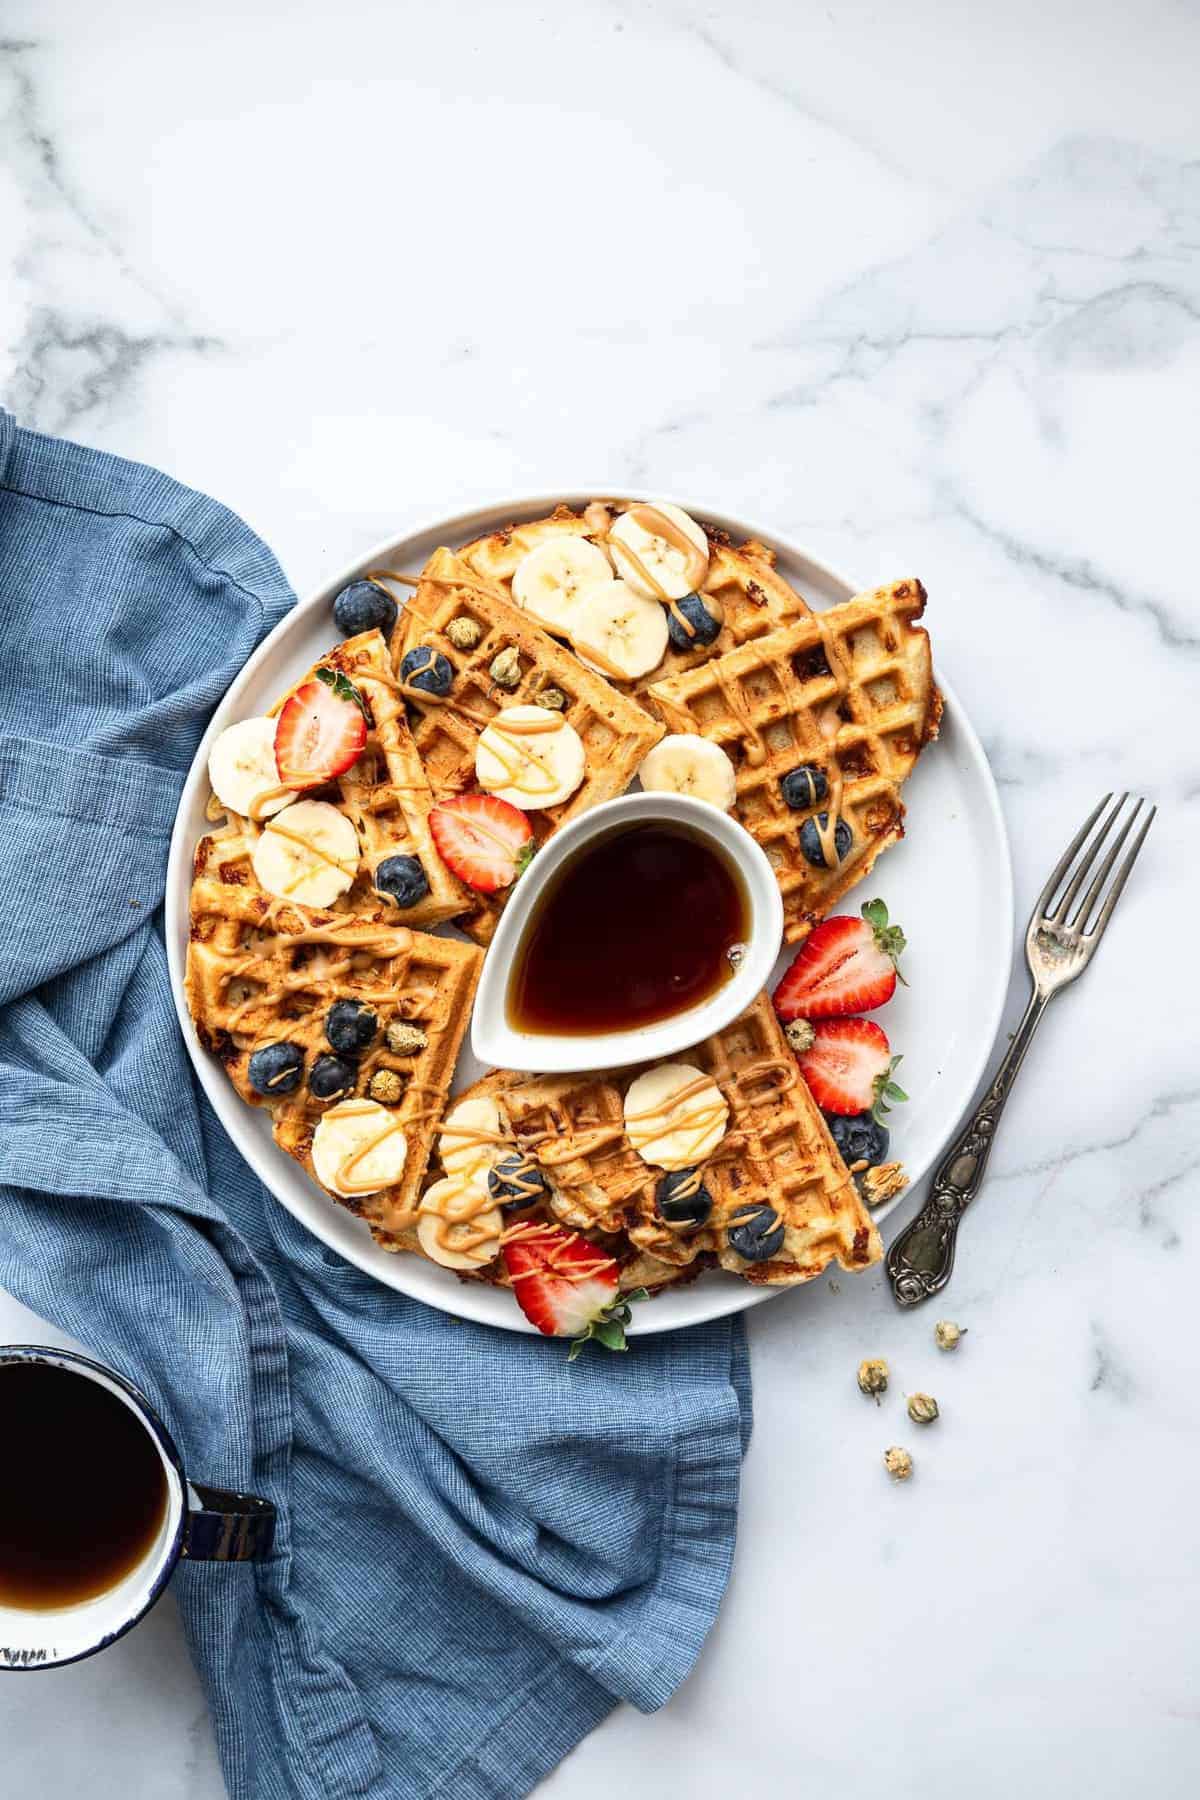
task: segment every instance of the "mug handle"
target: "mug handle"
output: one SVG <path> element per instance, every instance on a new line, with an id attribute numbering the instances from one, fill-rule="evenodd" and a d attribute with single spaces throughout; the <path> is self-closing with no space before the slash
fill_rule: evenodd
<path id="1" fill-rule="evenodd" d="M 240 1562 L 266 1557 L 272 1548 L 276 1515 L 273 1504 L 255 1496 L 192 1483 L 192 1487 L 201 1504 L 200 1509 L 191 1509 L 186 1513 L 184 1536 L 179 1556 L 194 1561 Z"/>

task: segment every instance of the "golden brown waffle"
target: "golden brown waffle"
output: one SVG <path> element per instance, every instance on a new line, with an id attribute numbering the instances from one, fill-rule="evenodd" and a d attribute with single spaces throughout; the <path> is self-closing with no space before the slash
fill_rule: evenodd
<path id="1" fill-rule="evenodd" d="M 300 797 L 330 802 L 348 817 L 356 830 L 360 847 L 359 871 L 350 889 L 332 905 L 335 912 L 418 926 L 432 925 L 463 913 L 474 898 L 444 864 L 433 844 L 427 819 L 433 800 L 407 720 L 403 699 L 397 690 L 385 641 L 377 630 L 347 640 L 333 648 L 270 709 L 278 714 L 289 696 L 321 668 L 344 671 L 366 699 L 371 714 L 366 745 L 356 762 L 340 778 L 319 788 L 305 789 Z M 223 879 L 256 886 L 250 857 L 263 825 L 228 812 L 226 828 L 206 840 L 205 863 L 224 872 Z M 430 887 L 423 899 L 402 912 L 372 885 L 374 870 L 387 858 L 402 853 L 419 859 Z"/>
<path id="2" fill-rule="evenodd" d="M 567 701 L 560 715 L 576 729 L 585 750 L 586 768 L 581 786 L 561 805 L 528 813 L 536 841 L 540 844 L 562 823 L 626 790 L 644 754 L 662 736 L 662 727 L 635 702 L 583 665 L 449 550 L 439 548 L 429 560 L 419 586 L 399 616 L 391 650 L 397 670 L 407 650 L 423 644 L 447 657 L 454 669 L 454 683 L 444 703 L 408 690 L 417 718 L 412 733 L 435 798 L 475 789 L 475 747 L 483 729 L 502 707 L 539 703 L 547 688 L 557 688 Z M 489 943 L 507 895 L 472 894 L 473 911 L 459 923 L 479 944 Z M 500 652 L 516 649 L 521 673 L 514 687 L 500 688 L 488 671 Z M 483 629 L 479 643 L 468 651 L 455 646 L 446 635 L 447 624 L 468 617 Z"/>
<path id="3" fill-rule="evenodd" d="M 736 548 L 723 531 L 704 525 L 710 552 L 709 570 L 700 590 L 720 601 L 724 619 L 722 630 L 710 646 L 683 651 L 670 644 L 657 668 L 630 685 L 631 690 L 642 696 L 653 682 L 681 672 L 758 637 L 790 619 L 808 614 L 807 603 L 784 581 L 775 568 L 775 552 L 753 539 Z M 545 518 L 511 526 L 469 543 L 458 553 L 472 570 L 510 595 L 512 576 L 524 556 L 543 542 L 561 535 L 582 536 L 602 545 L 613 523 L 630 503 L 622 500 L 596 500 L 580 513 L 563 504 Z"/>
<path id="4" fill-rule="evenodd" d="M 927 599 L 919 581 L 908 579 L 796 622 L 650 688 L 649 699 L 672 732 L 696 732 L 722 745 L 736 766 L 735 815 L 759 842 L 774 868 L 783 898 L 787 941 L 800 941 L 849 889 L 869 872 L 880 852 L 904 835 L 900 789 L 924 744 L 936 736 L 943 702 L 933 680 L 928 636 L 917 624 Z M 827 776 L 828 794 L 819 803 L 793 811 L 782 798 L 781 778 L 800 765 L 816 766 Z M 843 820 L 853 834 L 842 859 L 831 867 L 815 867 L 803 854 L 800 834 L 806 821 L 823 814 L 828 822 L 817 837 L 832 862 L 837 822 Z"/>
<path id="5" fill-rule="evenodd" d="M 358 1200 L 334 1199 L 368 1221 L 376 1235 L 388 1233 L 410 1210 L 423 1181 L 434 1124 L 441 1117 L 482 963 L 481 952 L 467 943 L 341 912 L 299 906 L 266 894 L 234 868 L 214 862 L 205 837 L 196 852 L 185 990 L 200 1041 L 220 1059 L 242 1100 L 271 1110 L 276 1141 L 316 1179 L 311 1157 L 312 1133 L 332 1102 L 313 1098 L 306 1079 L 316 1058 L 329 1050 L 324 1020 L 336 999 L 357 1000 L 373 1008 L 380 1022 L 373 1043 L 358 1058 L 354 1095 L 364 1096 L 381 1070 L 395 1074 L 387 1102 L 406 1128 L 407 1156 L 401 1183 Z M 283 1040 L 303 1049 L 305 1076 L 294 1093 L 267 1101 L 251 1087 L 247 1068 L 254 1050 Z M 408 1054 L 395 1054 L 387 1043 L 387 1027 L 397 1020 L 420 1026 L 425 1042 Z"/>
<path id="6" fill-rule="evenodd" d="M 496 1071 L 455 1098 L 494 1097 L 505 1132 L 542 1167 L 555 1190 L 544 1214 L 584 1233 L 622 1262 L 622 1286 L 663 1287 L 676 1277 L 717 1262 L 755 1284 L 790 1285 L 810 1280 L 834 1260 L 850 1271 L 878 1261 L 883 1247 L 854 1183 L 799 1072 L 765 993 L 739 1019 L 680 1057 L 712 1077 L 730 1107 L 726 1135 L 702 1169 L 713 1203 L 711 1218 L 700 1230 L 679 1230 L 661 1222 L 654 1197 L 663 1173 L 642 1160 L 626 1137 L 622 1098 L 640 1070 L 543 1077 Z M 744 1207 L 771 1206 L 785 1227 L 784 1244 L 767 1262 L 748 1262 L 729 1245 L 726 1228 Z M 503 1285 L 503 1265 L 494 1263 L 479 1278 Z M 536 1209 L 505 1215 L 508 1221 L 539 1216 Z"/>

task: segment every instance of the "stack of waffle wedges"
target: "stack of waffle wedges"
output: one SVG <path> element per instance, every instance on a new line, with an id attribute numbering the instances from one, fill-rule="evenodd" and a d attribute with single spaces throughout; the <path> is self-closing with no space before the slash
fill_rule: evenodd
<path id="1" fill-rule="evenodd" d="M 832 1262 L 860 1269 L 881 1254 L 867 1205 L 896 1190 L 899 1170 L 847 1171 L 804 1084 L 767 998 L 687 1055 L 718 1087 L 729 1108 L 728 1130 L 703 1173 L 714 1204 L 703 1226 L 688 1230 L 665 1222 L 656 1201 L 660 1173 L 643 1161 L 623 1130 L 622 1098 L 637 1071 L 547 1078 L 495 1071 L 449 1100 L 479 970 L 507 896 L 468 888 L 438 856 L 429 816 L 439 801 L 474 790 L 476 743 L 489 721 L 506 706 L 550 702 L 576 730 L 587 758 L 583 782 L 568 800 L 529 817 L 539 846 L 565 821 L 627 790 L 647 752 L 667 733 L 697 733 L 723 748 L 735 769 L 734 813 L 762 846 L 780 881 L 788 940 L 798 943 L 903 832 L 902 785 L 940 719 L 918 581 L 903 581 L 816 614 L 781 576 L 768 547 L 707 529 L 707 571 L 697 589 L 720 623 L 712 643 L 669 642 L 658 666 L 627 682 L 598 671 L 515 603 L 512 578 L 527 554 L 557 536 L 584 537 L 603 549 L 628 503 L 604 498 L 434 553 L 418 576 L 373 569 L 366 577 L 401 606 L 389 642 L 375 629 L 337 644 L 316 667 L 346 675 L 363 698 L 369 726 L 364 752 L 337 780 L 305 794 L 331 803 L 353 824 L 360 857 L 351 887 L 328 907 L 307 906 L 259 887 L 252 856 L 263 823 L 213 808 L 214 827 L 195 850 L 186 994 L 201 1043 L 221 1061 L 242 1099 L 269 1112 L 276 1141 L 316 1179 L 312 1135 L 333 1101 L 316 1097 L 306 1077 L 279 1094 L 254 1090 L 248 1063 L 264 1045 L 293 1045 L 306 1073 L 327 1050 L 326 1019 L 336 1000 L 356 1000 L 376 1014 L 379 1030 L 355 1063 L 353 1095 L 380 1098 L 408 1143 L 402 1178 L 373 1194 L 329 1196 L 357 1213 L 387 1250 L 429 1252 L 419 1228 L 422 1198 L 442 1174 L 434 1151 L 463 1098 L 494 1102 L 504 1139 L 545 1169 L 549 1196 L 512 1221 L 543 1218 L 577 1229 L 619 1261 L 623 1286 L 661 1290 L 718 1265 L 761 1285 L 807 1281 Z M 729 1226 L 751 1208 L 772 1208 L 783 1234 L 771 1256 L 748 1262 L 731 1243 Z M 421 646 L 448 660 L 454 676 L 447 702 L 416 692 L 399 677 L 406 653 Z M 379 863 L 400 853 L 422 865 L 427 891 L 404 910 L 374 885 Z M 799 764 L 822 773 L 806 805 L 787 804 L 780 780 Z M 464 1271 L 466 1279 L 505 1283 L 502 1258 Z"/>
<path id="2" fill-rule="evenodd" d="M 643 1069 L 551 1077 L 495 1071 L 457 1096 L 451 1113 L 480 1100 L 494 1104 L 498 1139 L 523 1153 L 545 1175 L 549 1198 L 506 1215 L 511 1230 L 538 1218 L 579 1231 L 615 1256 L 621 1267 L 621 1287 L 661 1291 L 718 1264 L 756 1285 L 790 1285 L 810 1280 L 834 1261 L 850 1272 L 879 1260 L 881 1245 L 864 1200 L 895 1186 L 895 1165 L 874 1170 L 865 1195 L 843 1162 L 798 1070 L 767 995 L 763 994 L 739 1019 L 685 1053 L 684 1061 L 712 1079 L 728 1107 L 727 1130 L 701 1170 L 713 1203 L 708 1219 L 696 1230 L 665 1224 L 656 1202 L 663 1171 L 648 1164 L 630 1141 L 624 1117 L 624 1097 Z M 730 1243 L 730 1226 L 765 1211 L 783 1228 L 778 1250 L 761 1261 L 749 1261 Z M 477 1279 L 504 1284 L 503 1265 L 495 1261 L 478 1272 Z M 454 1143 L 454 1116 L 443 1125 L 444 1141 Z"/>

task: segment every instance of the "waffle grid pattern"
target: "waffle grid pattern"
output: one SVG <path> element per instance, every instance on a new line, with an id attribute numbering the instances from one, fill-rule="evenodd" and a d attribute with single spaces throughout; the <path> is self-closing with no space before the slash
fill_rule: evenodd
<path id="1" fill-rule="evenodd" d="M 558 806 L 529 812 L 538 843 L 570 818 L 626 791 L 643 756 L 662 734 L 662 727 L 635 701 L 586 668 L 497 591 L 492 593 L 455 553 L 439 549 L 429 561 L 420 586 L 399 619 L 392 649 L 397 670 L 408 650 L 424 644 L 446 656 L 455 671 L 448 704 L 422 707 L 412 736 L 436 798 L 474 789 L 476 744 L 487 722 L 506 706 L 537 704 L 546 688 L 558 688 L 568 702 L 560 715 L 575 728 L 585 748 L 586 770 L 581 786 Z M 472 895 L 474 909 L 461 925 L 478 943 L 490 942 L 506 895 Z M 495 657 L 509 648 L 519 652 L 521 678 L 513 688 L 499 688 L 489 672 Z M 456 647 L 446 635 L 446 625 L 463 617 L 474 620 L 484 631 L 479 644 L 469 651 Z"/>
<path id="2" fill-rule="evenodd" d="M 933 682 L 928 637 L 914 622 L 922 612 L 926 595 L 918 582 L 908 580 L 800 620 L 650 689 L 650 698 L 671 731 L 696 732 L 721 745 L 736 766 L 736 816 L 761 845 L 776 874 L 784 902 L 786 938 L 800 940 L 871 867 L 880 852 L 904 834 L 900 789 L 924 743 L 936 733 L 941 701 Z M 813 815 L 833 811 L 852 829 L 851 845 L 835 869 L 815 868 L 800 847 L 802 827 Z M 825 771 L 831 792 L 818 804 L 794 811 L 782 798 L 781 778 L 803 763 Z"/>
<path id="3" fill-rule="evenodd" d="M 711 1076 L 728 1102 L 730 1115 L 724 1139 L 703 1169 L 714 1202 L 710 1223 L 692 1232 L 675 1231 L 658 1219 L 653 1201 L 662 1172 L 644 1163 L 624 1134 L 623 1094 L 639 1071 L 539 1078 L 498 1071 L 467 1090 L 467 1096 L 494 1096 L 517 1144 L 542 1164 L 555 1190 L 546 1210 L 559 1222 L 602 1239 L 624 1263 L 641 1256 L 663 1271 L 714 1261 L 756 1284 L 788 1285 L 812 1279 L 834 1259 L 847 1270 L 865 1267 L 883 1254 L 878 1236 L 819 1112 L 797 1072 L 768 997 L 764 994 L 738 1020 L 686 1053 L 685 1060 Z M 770 1204 L 786 1227 L 784 1245 L 768 1262 L 749 1263 L 728 1246 L 724 1226 L 742 1207 Z M 503 1271 L 497 1264 L 480 1278 L 502 1283 Z"/>
<path id="4" fill-rule="evenodd" d="M 188 1000 L 203 1043 L 220 1059 L 242 1100 L 271 1111 L 276 1141 L 314 1176 L 310 1146 L 317 1121 L 334 1101 L 320 1102 L 310 1092 L 306 1077 L 316 1057 L 329 1051 L 324 1019 L 336 999 L 356 1000 L 373 1008 L 380 1022 L 373 1042 L 356 1060 L 355 1096 L 367 1096 L 372 1076 L 384 1068 L 395 1073 L 403 1090 L 392 1104 L 407 1127 L 408 1154 L 401 1183 L 373 1195 L 341 1203 L 367 1220 L 377 1236 L 395 1231 L 410 1215 L 425 1174 L 432 1122 L 442 1115 L 482 962 L 480 951 L 467 943 L 321 909 L 296 907 L 205 870 L 203 840 L 197 855 L 186 979 Z M 249 1060 L 255 1049 L 281 1040 L 296 1044 L 304 1053 L 304 1077 L 294 1093 L 267 1101 L 249 1085 Z M 406 1057 L 387 1048 L 386 1027 L 395 1020 L 418 1024 L 427 1036 L 424 1048 Z"/>

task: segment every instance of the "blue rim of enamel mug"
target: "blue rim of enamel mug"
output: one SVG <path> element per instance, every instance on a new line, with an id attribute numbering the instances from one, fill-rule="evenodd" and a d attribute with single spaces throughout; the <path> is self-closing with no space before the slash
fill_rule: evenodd
<path id="1" fill-rule="evenodd" d="M 81 1354 L 48 1346 L 22 1344 L 0 1346 L 0 1369 L 12 1363 L 41 1363 L 96 1374 L 120 1390 L 129 1401 L 143 1426 L 147 1429 L 179 1481 L 180 1505 L 178 1522 L 164 1555 L 163 1565 L 138 1610 L 115 1630 L 104 1635 L 97 1643 L 73 1655 L 21 1662 L 0 1661 L 0 1673 L 32 1673 L 64 1667 L 96 1655 L 121 1638 L 142 1621 L 161 1597 L 180 1559 L 188 1522 L 188 1485 L 183 1463 L 173 1437 L 144 1394 L 115 1370 Z"/>

